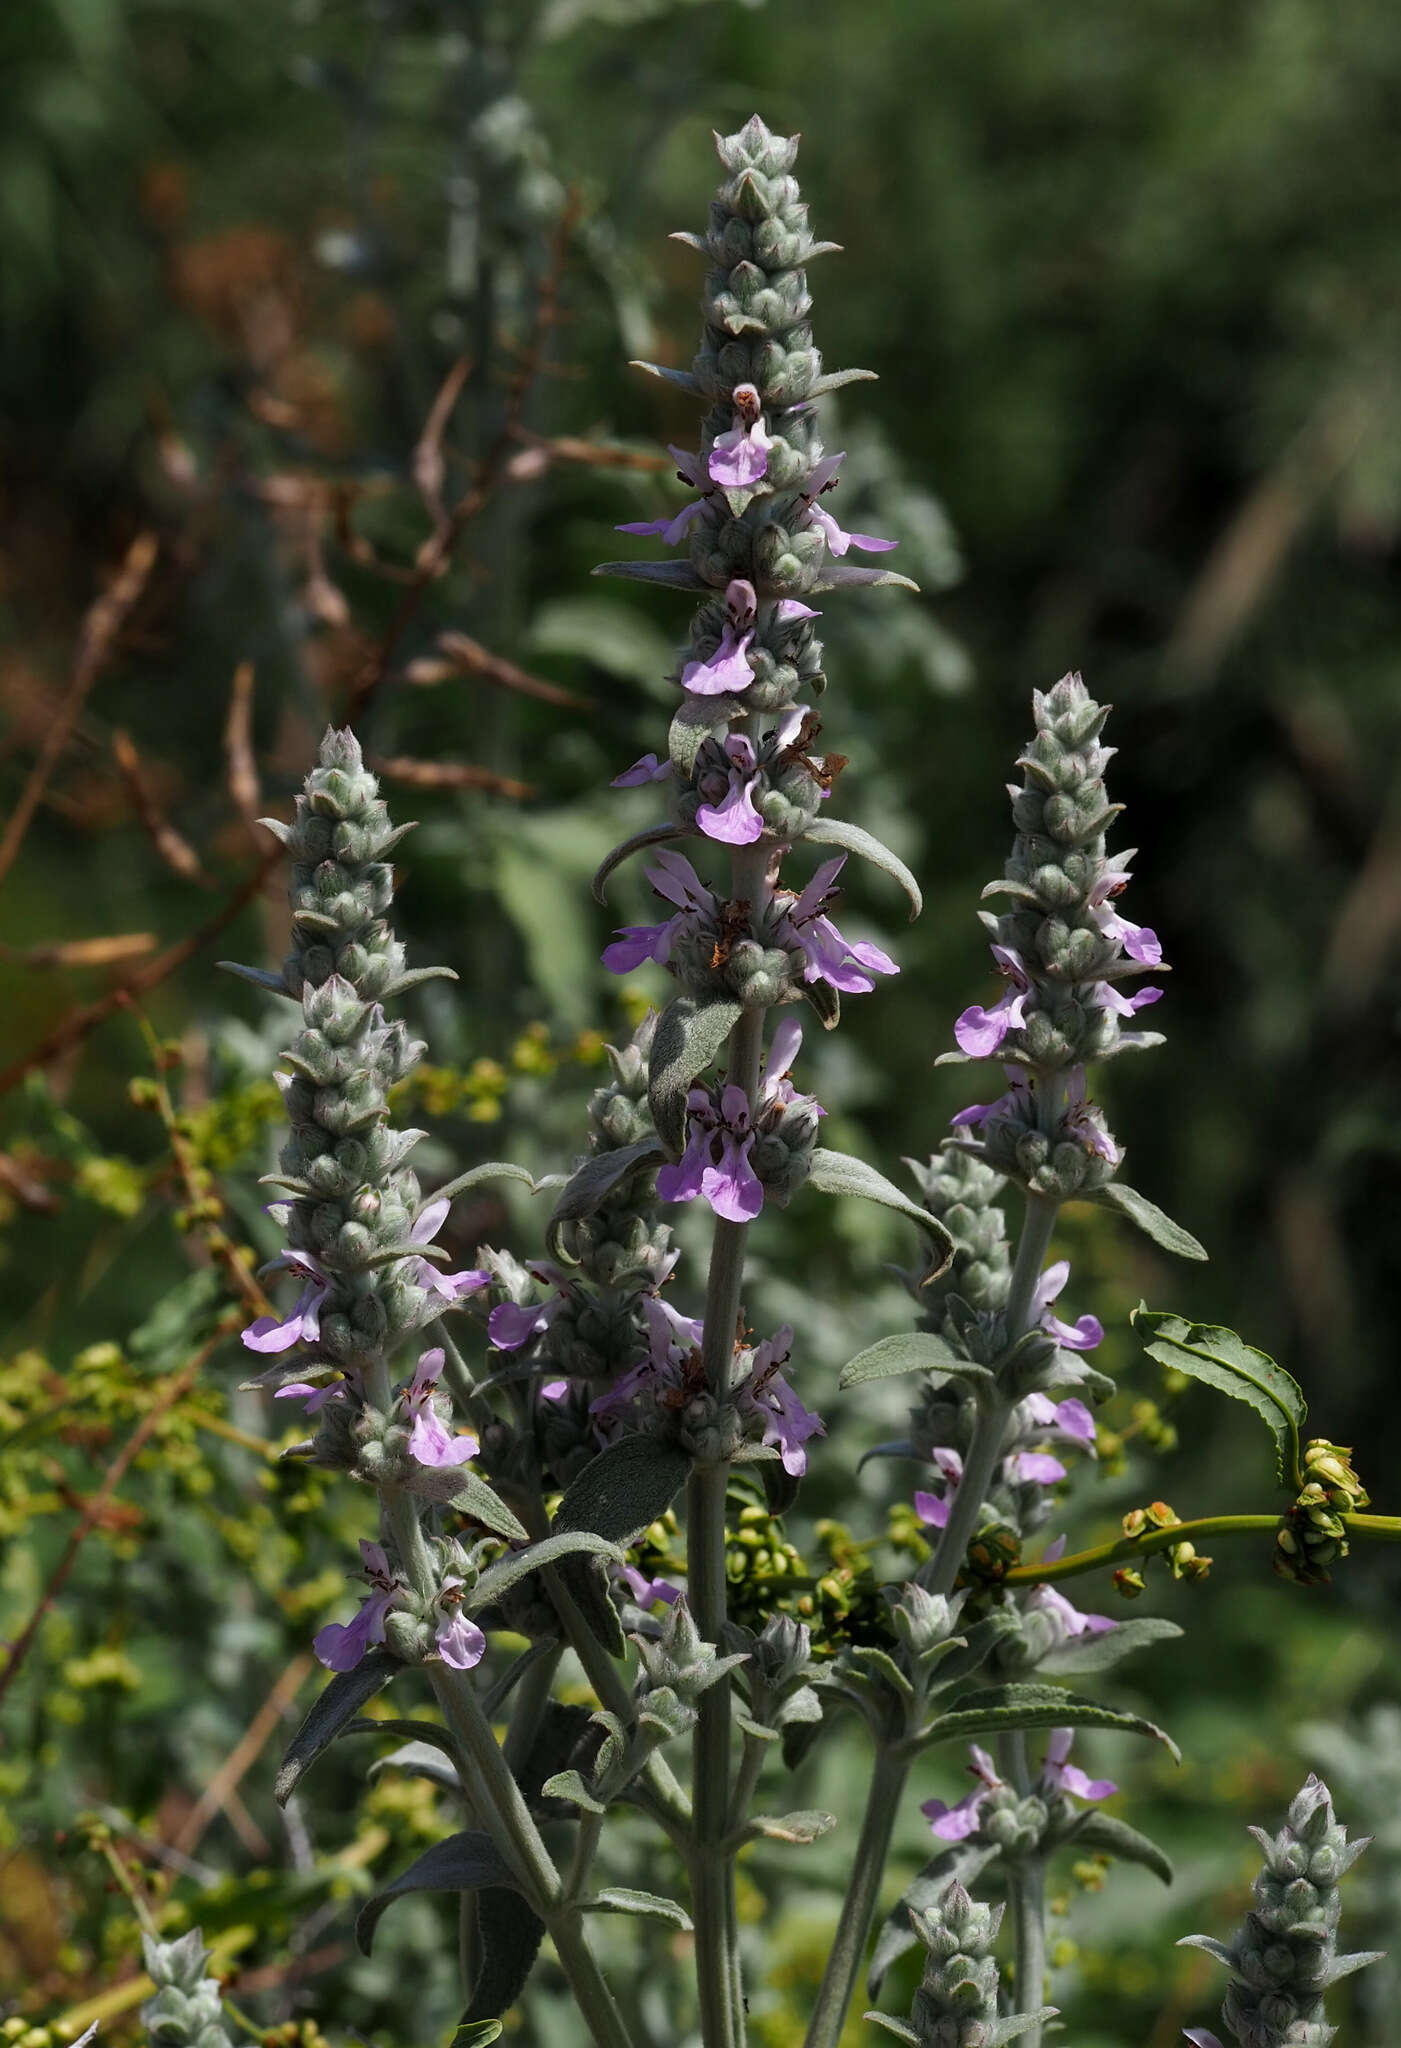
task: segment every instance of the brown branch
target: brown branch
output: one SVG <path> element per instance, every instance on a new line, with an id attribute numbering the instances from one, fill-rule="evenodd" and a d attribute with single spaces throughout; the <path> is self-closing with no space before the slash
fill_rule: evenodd
<path id="1" fill-rule="evenodd" d="M 512 458 L 513 463 L 521 461 L 526 454 L 537 454 L 544 457 L 543 468 L 554 462 L 569 462 L 597 468 L 607 468 L 654 473 L 664 473 L 676 467 L 672 457 L 619 444 L 599 443 L 572 436 L 545 437 L 522 428 L 517 430 L 517 439 L 524 444 L 522 455 Z"/>
<path id="2" fill-rule="evenodd" d="M 154 1433 L 161 1418 L 191 1390 L 201 1369 L 223 1338 L 241 1325 L 243 1313 L 240 1308 L 226 1313 L 211 1336 L 188 1363 L 166 1383 L 104 1475 L 96 1492 L 88 1498 L 82 1513 L 26 1624 L 8 1646 L 8 1657 L 0 1677 L 0 1702 L 6 1696 L 42 1625 L 68 1580 L 83 1542 L 95 1528 L 131 1466 Z"/>
<path id="3" fill-rule="evenodd" d="M 462 673 L 478 676 L 503 688 L 561 708 L 591 712 L 594 701 L 527 672 L 458 631 L 445 631 L 438 636 L 437 645 L 445 659 L 437 662 L 430 658 L 409 664 L 402 678 L 413 685 L 436 684 Z"/>
<path id="4" fill-rule="evenodd" d="M 252 745 L 252 721 L 254 666 L 246 660 L 236 667 L 232 680 L 229 707 L 223 736 L 227 788 L 232 803 L 245 824 L 256 845 L 262 845 L 256 829 L 261 807 L 261 788 Z"/>
<path id="5" fill-rule="evenodd" d="M 281 846 L 274 845 L 245 876 L 223 907 L 187 938 L 166 949 L 156 959 L 93 1002 L 71 1010 L 25 1054 L 0 1071 L 0 1096 L 16 1087 L 32 1069 L 45 1066 L 80 1043 L 90 1032 L 121 1008 L 158 986 L 227 928 L 258 893 L 269 870 L 283 856 Z"/>
<path id="6" fill-rule="evenodd" d="M 106 966 L 151 953 L 158 943 L 156 935 L 150 931 L 57 941 L 22 949 L 0 944 L 0 958 L 17 965 L 33 969 L 54 967 L 65 968 Z"/>
<path id="7" fill-rule="evenodd" d="M 448 422 L 472 368 L 471 359 L 463 355 L 449 370 L 430 409 L 411 459 L 411 475 L 438 528 L 446 523 L 448 516 L 442 500 L 442 491 L 446 473 L 442 444 Z"/>
<path id="8" fill-rule="evenodd" d="M 571 193 L 561 215 L 537 298 L 530 337 L 509 386 L 503 424 L 483 459 L 477 478 L 420 551 L 413 575 L 382 637 L 354 685 L 345 717 L 352 725 L 364 714 L 386 677 L 397 648 L 431 584 L 444 572 L 461 534 L 488 503 L 504 473 L 516 441 L 526 400 L 539 372 L 546 341 L 558 318 L 558 295 L 570 240 L 580 209 L 579 195 Z"/>
<path id="9" fill-rule="evenodd" d="M 121 777 L 131 797 L 140 823 L 164 864 L 182 879 L 195 882 L 204 887 L 213 886 L 194 849 L 163 813 L 134 742 L 124 729 L 116 729 L 111 736 L 112 751 Z"/>
<path id="10" fill-rule="evenodd" d="M 198 1845 L 211 1820 L 237 1788 L 249 1768 L 254 1763 L 315 1665 L 312 1656 L 302 1652 L 289 1663 L 239 1740 L 213 1776 L 173 1838 L 174 1849 L 190 1854 Z"/>
<path id="11" fill-rule="evenodd" d="M 498 774 L 475 764 L 431 761 L 408 757 L 385 757 L 371 754 L 366 757 L 368 764 L 376 774 L 411 787 L 434 790 L 443 789 L 483 789 L 515 799 L 525 799 L 534 794 L 534 786 Z"/>
<path id="12" fill-rule="evenodd" d="M 148 532 L 136 537 L 110 586 L 89 607 L 80 630 L 69 686 L 47 731 L 19 802 L 0 837 L 0 881 L 9 872 L 53 769 L 66 746 L 83 704 L 108 658 L 121 627 L 143 593 L 160 549 L 155 535 Z"/>

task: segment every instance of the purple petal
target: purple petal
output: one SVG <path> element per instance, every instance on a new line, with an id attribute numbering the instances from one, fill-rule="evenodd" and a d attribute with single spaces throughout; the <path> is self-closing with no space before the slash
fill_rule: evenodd
<path id="1" fill-rule="evenodd" d="M 1056 1424 L 1064 1434 L 1087 1445 L 1093 1445 L 1097 1436 L 1097 1426 L 1093 1416 L 1085 1403 L 1074 1396 L 1059 1403 L 1054 1412 Z"/>
<path id="2" fill-rule="evenodd" d="M 805 605 L 795 599 L 781 599 L 774 606 L 774 618 L 782 624 L 822 616 L 821 612 Z"/>
<path id="3" fill-rule="evenodd" d="M 1049 1312 L 1041 1318 L 1041 1327 L 1049 1334 L 1053 1335 L 1063 1348 L 1075 1351 L 1087 1351 L 1096 1347 L 1103 1339 L 1103 1327 L 1092 1314 L 1083 1314 L 1072 1327 Z"/>
<path id="4" fill-rule="evenodd" d="M 459 1612 L 442 1620 L 436 1632 L 435 1641 L 438 1652 L 443 1661 L 455 1669 L 466 1670 L 473 1668 L 481 1659 L 486 1649 L 486 1639 L 482 1631 L 464 1615 Z"/>
<path id="5" fill-rule="evenodd" d="M 951 1497 L 941 1497 L 927 1491 L 917 1491 L 914 1496 L 914 1504 L 918 1518 L 923 1524 L 939 1529 L 946 1527 L 950 1513 Z"/>
<path id="6" fill-rule="evenodd" d="M 425 1261 L 420 1261 L 417 1277 L 421 1285 L 440 1296 L 455 1298 L 479 1291 L 491 1284 L 494 1276 L 488 1269 L 464 1269 L 451 1273 L 444 1273 Z"/>
<path id="7" fill-rule="evenodd" d="M 763 821 L 752 801 L 753 777 L 732 774 L 729 792 L 719 806 L 701 806 L 696 815 L 696 822 L 700 830 L 711 839 L 734 845 L 750 845 L 763 835 Z"/>
<path id="8" fill-rule="evenodd" d="M 930 1820 L 931 1832 L 939 1839 L 952 1842 L 963 1840 L 977 1831 L 979 1820 L 979 1807 L 988 1794 L 983 1786 L 968 1795 L 953 1808 L 941 1800 L 933 1799 L 923 1803 L 920 1810 Z"/>
<path id="9" fill-rule="evenodd" d="M 1214 2033 L 1207 2029 L 1197 2028 L 1184 2029 L 1184 2039 L 1193 2044 L 1193 2048 L 1222 2048 L 1222 2044 Z"/>
<path id="10" fill-rule="evenodd" d="M 511 1350 L 519 1348 L 546 1326 L 543 1308 L 538 1304 L 519 1304 L 508 1302 L 499 1304 L 491 1310 L 487 1325 L 490 1342 L 498 1350 Z"/>
<path id="11" fill-rule="evenodd" d="M 340 1672 L 351 1670 L 359 1663 L 370 1647 L 384 1642 L 384 1617 L 394 1597 L 391 1593 L 376 1592 L 363 1602 L 355 1618 L 348 1624 L 331 1623 L 322 1628 L 313 1639 L 313 1650 L 318 1660 L 330 1669 Z"/>
<path id="12" fill-rule="evenodd" d="M 636 786 L 665 779 L 673 772 L 670 761 L 661 763 L 653 752 L 641 758 L 624 772 L 612 779 L 610 786 L 617 788 Z"/>
<path id="13" fill-rule="evenodd" d="M 677 920 L 669 919 L 659 924 L 617 928 L 618 936 L 604 950 L 601 956 L 602 963 L 613 973 L 628 974 L 648 960 L 664 965 L 670 951 L 670 943 Z"/>
<path id="14" fill-rule="evenodd" d="M 662 1167 L 657 1174 L 656 1190 L 659 1201 L 679 1203 L 694 1199 L 703 1192 L 703 1178 L 710 1162 L 710 1132 L 693 1126 L 690 1138 L 680 1161 Z"/>
<path id="15" fill-rule="evenodd" d="M 431 1407 L 425 1406 L 415 1417 L 409 1440 L 409 1454 L 419 1464 L 437 1469 L 461 1466 L 476 1456 L 479 1449 L 478 1441 L 473 1434 L 452 1435 Z"/>
<path id="16" fill-rule="evenodd" d="M 748 488 L 764 477 L 767 469 L 767 438 L 760 429 L 736 427 L 716 438 L 708 460 L 708 474 L 713 481 L 727 488 Z"/>
<path id="17" fill-rule="evenodd" d="M 1061 1789 L 1074 1796 L 1095 1801 L 1113 1796 L 1118 1790 L 1117 1783 L 1107 1780 L 1092 1780 L 1077 1766 L 1066 1764 L 1061 1767 L 1058 1775 Z"/>
<path id="18" fill-rule="evenodd" d="M 747 656 L 747 650 L 753 637 L 752 629 L 736 639 L 732 626 L 726 626 L 715 654 L 705 661 L 691 661 L 682 671 L 681 680 L 683 687 L 697 695 L 710 696 L 746 690 L 753 681 L 753 671 Z"/>
<path id="19" fill-rule="evenodd" d="M 1012 1469 L 1012 1476 L 1020 1483 L 1053 1484 L 1067 1476 L 1066 1469 L 1059 1460 L 1047 1453 L 1024 1451 L 1013 1455 L 1006 1462 Z"/>
<path id="20" fill-rule="evenodd" d="M 542 1384 L 538 1390 L 541 1400 L 553 1403 L 559 1401 L 567 1395 L 569 1388 L 568 1379 L 553 1379 Z"/>
<path id="21" fill-rule="evenodd" d="M 998 1051 L 1011 1030 L 1020 1023 L 1020 1014 L 1014 1015 L 1014 1011 L 1025 999 L 1009 993 L 990 1009 L 977 1005 L 970 1006 L 956 1020 L 954 1034 L 959 1048 L 973 1058 L 989 1057 Z"/>
<path id="22" fill-rule="evenodd" d="M 763 1185 L 749 1163 L 749 1154 L 754 1142 L 754 1133 L 738 1141 L 730 1131 L 721 1134 L 721 1151 L 718 1163 L 707 1163 L 701 1178 L 701 1192 L 717 1216 L 735 1223 L 752 1221 L 761 1211 L 763 1204 Z"/>

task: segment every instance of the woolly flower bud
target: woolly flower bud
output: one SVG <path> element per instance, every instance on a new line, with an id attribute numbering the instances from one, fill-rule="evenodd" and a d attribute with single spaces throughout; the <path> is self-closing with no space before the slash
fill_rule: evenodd
<path id="1" fill-rule="evenodd" d="M 147 1972 L 156 1988 L 156 1995 L 141 2007 L 141 2019 L 157 2048 L 232 2048 L 222 2025 L 220 1986 L 205 1972 L 210 1952 L 204 1947 L 200 1931 L 194 1928 L 175 1942 L 163 1943 L 143 1934 L 143 1951 Z"/>

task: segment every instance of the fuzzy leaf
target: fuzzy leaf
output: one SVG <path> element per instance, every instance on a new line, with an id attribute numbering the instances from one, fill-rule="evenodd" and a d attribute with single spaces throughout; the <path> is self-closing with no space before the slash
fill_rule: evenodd
<path id="1" fill-rule="evenodd" d="M 596 576 L 613 576 L 696 592 L 710 589 L 686 560 L 639 560 L 608 562 L 595 566 L 591 573 Z"/>
<path id="2" fill-rule="evenodd" d="M 938 1371 L 952 1377 L 992 1382 L 995 1376 L 988 1368 L 960 1359 L 943 1338 L 927 1332 L 916 1331 L 892 1335 L 865 1349 L 843 1367 L 839 1376 L 839 1388 L 843 1390 L 871 1381 L 923 1370 Z"/>
<path id="3" fill-rule="evenodd" d="M 600 1452 L 572 1481 L 557 1509 L 552 1526 L 554 1530 L 589 1530 L 613 1543 L 628 1543 L 666 1513 L 688 1475 L 690 1463 L 684 1452 L 641 1434 L 622 1438 Z"/>
<path id="4" fill-rule="evenodd" d="M 1076 1696 L 1059 1688 L 1030 1683 L 1015 1683 L 987 1688 L 967 1696 L 920 1731 L 920 1745 L 943 1741 L 979 1739 L 986 1735 L 1040 1727 L 1099 1727 L 1141 1734 L 1163 1743 L 1178 1762 L 1181 1754 L 1172 1739 L 1151 1721 Z"/>
<path id="5" fill-rule="evenodd" d="M 665 1922 L 688 1932 L 692 1929 L 691 1919 L 678 1902 L 662 1896 L 622 1887 L 607 1887 L 580 1902 L 582 1910 L 627 1914 Z"/>
<path id="6" fill-rule="evenodd" d="M 818 1192 L 861 1197 L 891 1208 L 920 1225 L 944 1251 L 943 1263 L 924 1276 L 932 1280 L 946 1268 L 953 1255 L 953 1240 L 943 1224 L 915 1203 L 874 1168 L 859 1158 L 819 1146 L 812 1154 L 808 1184 Z"/>
<path id="7" fill-rule="evenodd" d="M 809 824 L 803 835 L 804 842 L 819 845 L 833 845 L 864 858 L 896 880 L 905 892 L 911 906 L 911 918 L 917 917 L 922 909 L 922 895 L 915 877 L 903 861 L 872 834 L 846 820 L 821 817 Z"/>
<path id="8" fill-rule="evenodd" d="M 1149 1870 L 1165 1884 L 1172 1885 L 1174 1875 L 1172 1863 L 1163 1851 L 1148 1837 L 1116 1817 L 1094 1811 L 1082 1813 L 1072 1833 L 1065 1839 L 1077 1848 L 1108 1855 L 1120 1861 L 1137 1864 Z"/>
<path id="9" fill-rule="evenodd" d="M 912 579 L 892 570 L 828 562 L 824 566 L 818 578 L 808 589 L 816 592 L 855 587 L 899 587 L 918 593 L 919 585 Z"/>
<path id="10" fill-rule="evenodd" d="M 688 696 L 673 716 L 668 735 L 668 758 L 683 777 L 690 778 L 701 744 L 706 737 L 725 728 L 736 710 L 742 708 L 734 696 Z"/>
<path id="11" fill-rule="evenodd" d="M 523 1182 L 533 1196 L 554 1184 L 558 1177 L 551 1176 L 538 1180 L 525 1168 L 514 1163 L 493 1161 L 480 1164 L 466 1171 L 435 1190 L 425 1198 L 425 1203 L 445 1199 L 450 1200 L 474 1186 L 487 1180 L 508 1178 Z"/>
<path id="12" fill-rule="evenodd" d="M 1118 1210 L 1129 1218 L 1141 1231 L 1162 1248 L 1178 1256 L 1199 1261 L 1207 1261 L 1210 1256 L 1196 1238 L 1166 1215 L 1156 1204 L 1132 1188 L 1116 1180 L 1095 1192 L 1090 1199 Z"/>
<path id="13" fill-rule="evenodd" d="M 487 1835 L 468 1830 L 448 1836 L 433 1845 L 389 1885 L 368 1899 L 355 1917 L 355 1941 L 363 1954 L 369 1955 L 378 1921 L 391 1903 L 408 1894 L 427 1891 L 474 1891 L 490 1885 L 518 1891 L 520 1886 Z"/>
<path id="14" fill-rule="evenodd" d="M 881 1926 L 868 1974 L 869 1995 L 878 1997 L 884 1977 L 892 1964 L 919 1940 L 910 1917 L 912 1910 L 924 1911 L 938 1904 L 954 1881 L 971 1890 L 983 1870 L 998 1854 L 994 1846 L 965 1840 L 938 1851 L 921 1870 Z"/>
<path id="15" fill-rule="evenodd" d="M 591 1531 L 580 1529 L 564 1529 L 505 1558 L 485 1571 L 463 1603 L 469 1612 L 477 1612 L 491 1604 L 511 1587 L 544 1565 L 553 1564 L 568 1555 L 585 1552 L 603 1555 L 621 1562 L 621 1553 L 614 1543 Z"/>
<path id="16" fill-rule="evenodd" d="M 395 1769 L 427 1780 L 453 1792 L 461 1792 L 462 1781 L 456 1768 L 437 1745 L 418 1741 L 409 1741 L 396 1750 L 372 1760 L 365 1775 L 372 1781 L 386 1770 Z"/>
<path id="17" fill-rule="evenodd" d="M 493 1533 L 518 1542 L 526 1541 L 529 1534 L 509 1507 L 484 1480 L 471 1472 L 461 1472 L 460 1482 L 452 1494 L 449 1505 Z"/>
<path id="18" fill-rule="evenodd" d="M 228 972 L 250 983 L 262 991 L 281 996 L 291 1001 L 296 1001 L 284 984 L 281 974 L 227 960 L 220 960 L 214 963 L 220 970 Z"/>
<path id="19" fill-rule="evenodd" d="M 464 2015 L 453 2038 L 450 2048 L 487 2048 L 502 2034 L 501 2020 L 474 2021 Z"/>
<path id="20" fill-rule="evenodd" d="M 804 1809 L 781 1815 L 754 1815 L 747 1826 L 753 1835 L 795 1845 L 809 1845 L 831 1831 L 837 1824 L 836 1816 L 822 1810 Z"/>
<path id="21" fill-rule="evenodd" d="M 397 1738 L 402 1742 L 432 1745 L 455 1763 L 458 1753 L 448 1730 L 436 1724 L 414 1719 L 387 1717 L 383 1719 L 360 1717 L 350 1722 L 343 1732 L 347 1734 L 369 1733 Z"/>
<path id="22" fill-rule="evenodd" d="M 335 1674 L 319 1695 L 288 1745 L 274 1784 L 274 1796 L 278 1804 L 284 1806 L 307 1769 L 330 1744 L 349 1729 L 360 1709 L 405 1667 L 385 1649 L 372 1649 L 352 1670 Z"/>
<path id="23" fill-rule="evenodd" d="M 673 368 L 639 359 L 630 359 L 628 366 L 638 369 L 654 377 L 672 384 L 691 395 L 700 395 L 701 388 L 692 372 Z"/>
<path id="24" fill-rule="evenodd" d="M 919 2036 L 915 2029 L 908 2023 L 876 2010 L 868 2010 L 862 2015 L 866 2021 L 879 2027 L 908 2044 L 913 2048 L 918 2048 Z"/>
<path id="25" fill-rule="evenodd" d="M 1142 1303 L 1131 1318 L 1134 1329 L 1153 1339 L 1144 1348 L 1159 1362 L 1251 1406 L 1266 1423 L 1275 1439 L 1278 1476 L 1292 1492 L 1300 1472 L 1300 1436 L 1307 1418 L 1307 1407 L 1299 1384 L 1273 1360 L 1224 1327 L 1191 1323 L 1171 1313 L 1150 1311 Z"/>
<path id="26" fill-rule="evenodd" d="M 1234 1957 L 1231 1949 L 1212 1937 L 1203 1935 L 1191 1935 L 1178 1939 L 1177 1946 L 1194 1948 L 1206 1953 L 1230 1968 L 1234 1968 Z"/>
<path id="27" fill-rule="evenodd" d="M 640 831 L 613 848 L 595 871 L 591 885 L 593 896 L 601 903 L 606 902 L 606 883 L 616 867 L 633 854 L 650 847 L 694 836 L 690 829 L 671 823 L 662 823 Z"/>
<path id="28" fill-rule="evenodd" d="M 857 381 L 878 381 L 878 373 L 860 368 L 849 368 L 822 373 L 815 381 L 808 395 L 814 398 Z"/>
<path id="29" fill-rule="evenodd" d="M 1178 1625 L 1162 1617 L 1136 1617 L 1117 1623 L 1112 1631 L 1067 1638 L 1059 1648 L 1040 1660 L 1038 1670 L 1053 1675 L 1081 1675 L 1111 1667 L 1124 1657 L 1152 1643 L 1180 1637 L 1183 1632 Z"/>
<path id="30" fill-rule="evenodd" d="M 613 1189 L 639 1168 L 664 1162 L 665 1154 L 661 1141 L 653 1135 L 629 1145 L 588 1157 L 572 1174 L 558 1198 L 546 1228 L 546 1244 L 551 1257 L 557 1260 L 566 1260 L 559 1234 L 563 1225 L 594 1215 Z"/>
<path id="31" fill-rule="evenodd" d="M 547 1780 L 541 1788 L 542 1793 L 547 1796 L 569 1801 L 591 1814 L 602 1815 L 607 1811 L 606 1806 L 595 1797 L 578 1770 L 569 1769 L 556 1773 Z"/>
<path id="32" fill-rule="evenodd" d="M 693 1081 L 716 1059 L 743 1011 L 739 1003 L 727 1000 L 700 1002 L 688 995 L 679 995 L 669 1002 L 657 1021 L 649 1059 L 649 1100 L 654 1124 L 663 1144 L 674 1154 L 681 1153 L 685 1142 L 686 1098 Z"/>

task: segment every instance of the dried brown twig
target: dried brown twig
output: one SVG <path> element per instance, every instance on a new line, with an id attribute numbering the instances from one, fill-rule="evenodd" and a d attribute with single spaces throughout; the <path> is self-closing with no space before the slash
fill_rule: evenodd
<path id="1" fill-rule="evenodd" d="M 182 879 L 210 888 L 212 883 L 195 850 L 164 814 L 134 742 L 125 730 L 116 729 L 111 736 L 112 751 L 119 771 L 131 797 L 141 824 L 163 863 Z"/>
<path id="2" fill-rule="evenodd" d="M 479 676 L 505 689 L 563 708 L 585 711 L 593 709 L 592 700 L 526 672 L 459 631 L 443 631 L 436 640 L 442 659 L 424 658 L 410 663 L 403 672 L 403 681 L 418 686 L 437 684 L 463 673 Z"/>
<path id="3" fill-rule="evenodd" d="M 303 1651 L 287 1665 L 242 1736 L 213 1776 L 175 1835 L 172 1846 L 184 1855 L 195 1851 L 216 1811 L 227 1808 L 245 1773 L 256 1760 L 279 1723 L 283 1719 L 308 1675 L 315 1668 L 313 1658 Z"/>
<path id="4" fill-rule="evenodd" d="M 368 764 L 376 774 L 411 787 L 426 789 L 483 789 L 515 799 L 526 799 L 534 793 L 534 786 L 496 773 L 475 764 L 424 760 L 411 757 L 387 757 L 370 754 L 366 757 Z"/>
<path id="5" fill-rule="evenodd" d="M 229 706 L 224 732 L 226 783 L 230 799 L 256 845 L 261 845 L 257 829 L 261 805 L 261 788 L 252 745 L 253 663 L 245 661 L 236 667 L 232 681 Z"/>

